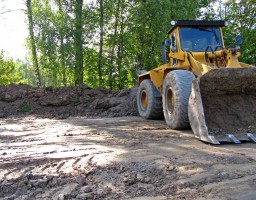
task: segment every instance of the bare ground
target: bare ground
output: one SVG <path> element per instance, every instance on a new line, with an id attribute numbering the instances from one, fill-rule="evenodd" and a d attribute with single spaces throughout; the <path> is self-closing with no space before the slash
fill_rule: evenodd
<path id="1" fill-rule="evenodd" d="M 194 138 L 191 131 L 174 131 L 169 129 L 163 121 L 146 121 L 137 117 L 136 100 L 136 88 L 113 91 L 104 88 L 92 89 L 84 85 L 76 87 L 54 88 L 36 88 L 26 85 L 13 85 L 5 86 L 0 86 L 0 199 L 60 199 L 131 199 L 135 200 L 190 199 L 229 199 L 249 200 L 256 198 L 256 155 L 255 144 L 249 143 L 238 145 L 230 145 L 214 146 L 200 142 Z"/>
<path id="2" fill-rule="evenodd" d="M 203 143 L 194 138 L 191 131 L 175 131 L 168 129 L 164 121 L 146 121 L 138 117 L 97 118 L 91 119 L 84 117 L 71 117 L 64 119 L 37 118 L 30 116 L 23 117 L 9 117 L 0 119 L 0 199 L 120 199 L 147 200 L 154 199 L 158 200 L 167 199 L 211 199 L 248 200 L 256 198 L 256 153 L 255 144 L 249 143 L 238 145 L 227 145 L 215 146 Z"/>

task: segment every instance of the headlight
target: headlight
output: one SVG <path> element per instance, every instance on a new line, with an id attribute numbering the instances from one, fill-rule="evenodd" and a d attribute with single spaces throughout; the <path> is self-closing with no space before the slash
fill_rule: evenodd
<path id="1" fill-rule="evenodd" d="M 172 20 L 171 23 L 172 26 L 176 25 L 176 21 Z"/>
<path id="2" fill-rule="evenodd" d="M 229 26 L 230 24 L 230 22 L 229 21 L 225 21 L 225 26 Z"/>

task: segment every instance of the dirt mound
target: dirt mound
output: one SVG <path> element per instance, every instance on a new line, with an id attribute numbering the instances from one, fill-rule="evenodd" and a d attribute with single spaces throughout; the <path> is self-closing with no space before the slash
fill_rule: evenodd
<path id="1" fill-rule="evenodd" d="M 73 87 L 65 87 L 55 88 L 51 87 L 43 88 L 36 88 L 24 84 L 16 85 L 12 84 L 8 86 L 0 86 L 0 117 L 6 117 L 12 115 L 29 115 L 27 114 L 43 117 L 49 117 L 66 118 L 70 116 L 105 117 L 132 116 L 137 116 L 136 97 L 137 87 L 130 89 L 125 89 L 118 91 L 113 91 L 103 88 L 92 89 L 85 85 Z"/>
<path id="2" fill-rule="evenodd" d="M 256 120 L 255 114 L 256 110 L 256 82 L 255 78 L 256 70 L 255 68 L 250 68 L 246 69 L 220 69 L 212 70 L 200 78 L 200 88 L 202 96 L 203 104 L 205 115 L 207 125 L 210 130 L 220 130 L 220 132 L 231 133 L 236 133 L 255 132 Z"/>

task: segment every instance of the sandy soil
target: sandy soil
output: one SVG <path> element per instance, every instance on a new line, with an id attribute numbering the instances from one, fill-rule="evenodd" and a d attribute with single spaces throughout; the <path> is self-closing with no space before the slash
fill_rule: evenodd
<path id="1" fill-rule="evenodd" d="M 147 121 L 137 117 L 98 118 L 90 119 L 83 117 L 70 117 L 66 119 L 46 119 L 28 116 L 0 118 L 0 199 L 7 199 L 127 199 L 140 200 L 189 199 L 206 199 L 251 200 L 256 198 L 256 151 L 254 143 L 247 143 L 239 145 L 232 144 L 228 145 L 215 146 L 203 143 L 194 138 L 191 131 L 175 131 L 168 129 L 164 121 Z"/>

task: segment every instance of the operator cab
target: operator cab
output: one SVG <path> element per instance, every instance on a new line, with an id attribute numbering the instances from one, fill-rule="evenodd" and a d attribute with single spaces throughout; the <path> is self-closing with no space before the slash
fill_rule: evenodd
<path id="1" fill-rule="evenodd" d="M 177 45 L 177 50 L 180 51 L 180 50 L 185 51 L 200 52 L 204 52 L 207 47 L 210 46 L 214 49 L 219 48 L 223 48 L 224 47 L 221 30 L 221 27 L 225 26 L 225 22 L 223 21 L 206 21 L 186 20 L 180 20 L 176 21 L 171 21 L 172 26 L 168 33 L 169 35 L 169 40 L 170 40 L 168 44 Z M 176 36 L 180 36 L 179 37 L 180 44 L 176 41 L 177 44 L 173 41 L 173 37 L 176 40 Z M 173 46 L 170 47 L 173 48 Z"/>
<path id="2" fill-rule="evenodd" d="M 180 27 L 179 29 L 180 41 L 181 49 L 182 51 L 193 52 L 205 52 L 206 49 L 209 45 L 215 51 L 220 48 L 223 48 L 223 44 L 221 34 L 220 28 L 216 27 Z M 210 51 L 210 49 L 207 50 Z"/>
<path id="3" fill-rule="evenodd" d="M 168 31 L 169 36 L 164 45 L 170 47 L 170 53 L 185 52 L 193 53 L 193 56 L 199 61 L 205 63 L 212 62 L 214 61 L 209 60 L 207 56 L 208 56 L 208 52 L 214 54 L 216 51 L 224 49 L 224 44 L 221 29 L 221 27 L 225 26 L 225 21 L 211 21 L 181 20 L 176 21 L 171 21 L 172 28 Z M 171 58 L 170 61 L 171 65 L 178 65 L 177 59 Z"/>

